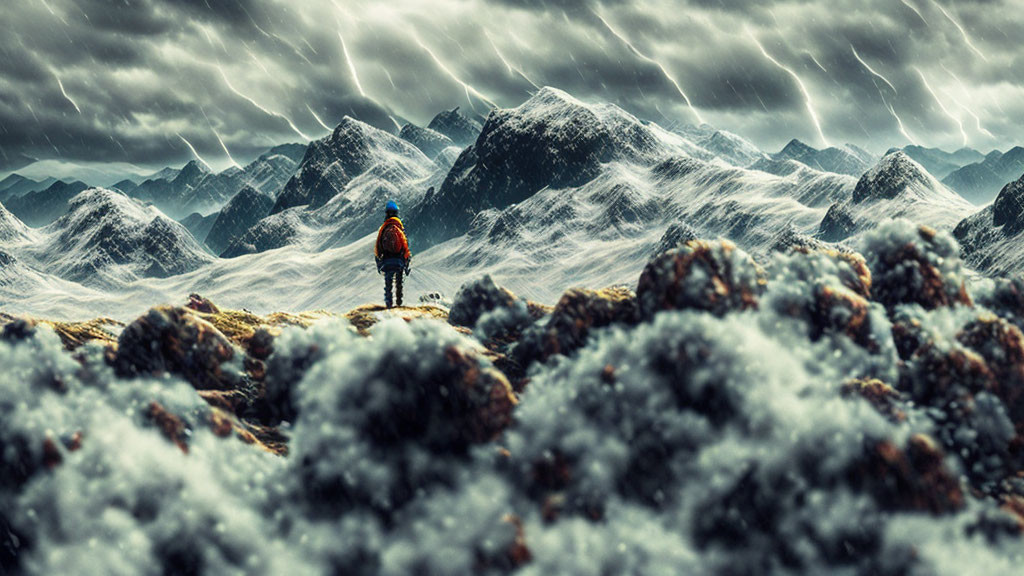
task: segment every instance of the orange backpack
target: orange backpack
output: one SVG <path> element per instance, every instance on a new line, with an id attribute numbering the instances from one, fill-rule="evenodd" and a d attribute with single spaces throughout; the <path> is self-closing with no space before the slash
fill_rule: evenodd
<path id="1" fill-rule="evenodd" d="M 401 256 L 404 254 L 405 244 L 404 234 L 399 223 L 389 221 L 385 226 L 380 237 L 380 247 L 382 255 L 386 257 Z"/>

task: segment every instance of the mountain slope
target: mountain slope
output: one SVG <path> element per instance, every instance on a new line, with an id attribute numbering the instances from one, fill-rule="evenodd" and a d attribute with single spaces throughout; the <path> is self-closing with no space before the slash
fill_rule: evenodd
<path id="1" fill-rule="evenodd" d="M 441 151 L 450 146 L 455 146 L 454 142 L 446 136 L 429 128 L 423 128 L 410 123 L 403 126 L 399 133 L 400 138 L 409 142 L 421 150 L 427 157 L 432 158 L 436 157 Z"/>
<path id="2" fill-rule="evenodd" d="M 1021 178 L 1004 186 L 999 193 L 993 203 L 959 223 L 954 231 L 954 235 L 960 243 L 964 259 L 971 267 L 988 274 L 1006 274 L 1024 271 L 1024 175 Z"/>
<path id="3" fill-rule="evenodd" d="M 943 183 L 955 190 L 970 201 L 977 205 L 982 205 L 992 200 L 1005 184 L 1016 180 L 1024 171 L 1024 147 L 1017 146 L 1004 153 L 994 151 L 986 156 L 982 161 L 967 165 L 951 173 L 943 179 Z"/>
<path id="4" fill-rule="evenodd" d="M 439 189 L 427 197 L 409 219 L 417 223 L 421 237 L 429 245 L 454 237 L 465 231 L 476 214 L 488 208 L 501 209 L 526 199 L 543 189 L 579 186 L 596 177 L 604 164 L 616 160 L 648 165 L 670 154 L 689 155 L 687 151 L 703 150 L 680 136 L 668 132 L 653 124 L 644 124 L 618 107 L 606 104 L 588 105 L 559 90 L 545 87 L 517 108 L 493 110 L 476 141 L 463 151 Z"/>
<path id="5" fill-rule="evenodd" d="M 301 244 L 311 251 L 343 245 L 376 229 L 383 216 L 383 204 L 390 199 L 396 200 L 404 209 L 417 204 L 429 188 L 439 184 L 447 170 L 444 160 L 445 150 L 438 155 L 438 162 L 431 161 L 418 148 L 394 135 L 346 116 L 331 135 L 310 144 L 297 174 L 290 179 L 267 217 L 230 243 L 222 254 L 227 257 L 277 248 L 289 244 Z"/>
<path id="6" fill-rule="evenodd" d="M 0 242 L 9 243 L 24 241 L 29 239 L 31 235 L 30 229 L 21 221 L 0 203 Z"/>
<path id="7" fill-rule="evenodd" d="M 268 215 L 274 203 L 273 198 L 251 186 L 246 185 L 220 210 L 209 232 L 205 238 L 205 243 L 215 253 L 219 254 L 226 248 L 235 237 L 242 234 L 264 217 Z"/>
<path id="8" fill-rule="evenodd" d="M 413 145 L 390 134 L 345 115 L 330 136 L 310 144 L 295 176 L 290 179 L 278 197 L 271 213 L 275 214 L 291 207 L 304 205 L 312 209 L 321 207 L 343 190 L 352 180 L 372 168 L 382 173 L 390 172 L 413 173 L 430 160 Z"/>
<path id="9" fill-rule="evenodd" d="M 197 212 L 195 212 L 178 221 L 198 240 L 206 238 L 213 226 L 219 215 L 219 211 L 205 216 Z"/>
<path id="10" fill-rule="evenodd" d="M 462 147 L 469 145 L 476 140 L 482 129 L 482 125 L 478 120 L 471 118 L 460 111 L 459 106 L 451 110 L 443 111 L 435 116 L 428 125 L 427 129 L 440 134 L 448 138 L 456 145 Z"/>

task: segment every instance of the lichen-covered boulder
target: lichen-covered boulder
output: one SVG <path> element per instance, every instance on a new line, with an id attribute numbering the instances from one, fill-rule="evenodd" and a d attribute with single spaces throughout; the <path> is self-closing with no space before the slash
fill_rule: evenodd
<path id="1" fill-rule="evenodd" d="M 425 487 L 454 478 L 460 463 L 465 464 L 471 445 L 492 440 L 510 423 L 517 400 L 506 377 L 492 366 L 476 343 L 444 324 L 427 321 L 406 322 L 392 318 L 375 326 L 370 340 L 328 324 L 315 326 L 308 332 L 280 338 L 269 365 L 294 365 L 289 357 L 298 352 L 301 364 L 308 365 L 290 391 L 298 416 L 294 430 L 292 457 L 298 489 L 313 508 L 340 510 L 365 507 L 387 516 Z M 319 352 L 310 358 L 308 345 L 313 343 Z M 268 383 L 276 376 L 268 372 Z"/>
<path id="2" fill-rule="evenodd" d="M 212 325 L 185 308 L 173 307 L 161 307 L 153 309 L 127 326 L 119 337 L 116 354 L 111 362 L 121 376 L 172 374 L 180 375 L 197 389 L 232 389 L 242 384 L 242 371 L 233 362 L 236 358 L 235 350 L 230 341 Z"/>
<path id="3" fill-rule="evenodd" d="M 640 277 L 637 290 L 639 317 L 648 322 L 658 311 L 691 309 L 708 311 L 718 316 L 734 311 L 756 308 L 758 299 L 766 284 L 765 273 L 748 254 L 728 241 L 723 240 L 715 242 L 695 241 L 664 253 L 648 262 Z"/>
<path id="4" fill-rule="evenodd" d="M 564 293 L 545 322 L 538 323 L 526 331 L 515 349 L 514 356 L 522 366 L 526 366 L 535 361 L 543 361 L 557 354 L 568 355 L 584 345 L 593 330 L 615 324 L 632 325 L 637 322 L 637 295 L 630 289 L 618 285 L 600 290 L 573 288 Z"/>
<path id="5" fill-rule="evenodd" d="M 1004 320 L 991 316 L 982 316 L 967 323 L 957 335 L 957 340 L 977 353 L 984 359 L 993 378 L 992 386 L 990 391 L 1004 403 L 1011 417 L 1020 430 L 1024 432 L 1024 335 L 1018 327 Z"/>

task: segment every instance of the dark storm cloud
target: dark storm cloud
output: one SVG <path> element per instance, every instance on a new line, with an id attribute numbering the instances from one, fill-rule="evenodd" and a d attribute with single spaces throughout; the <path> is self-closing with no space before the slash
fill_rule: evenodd
<path id="1" fill-rule="evenodd" d="M 748 137 L 764 149 L 775 150 L 792 137 L 823 144 L 807 107 L 812 109 L 829 144 L 851 142 L 878 151 L 910 141 L 956 149 L 965 142 L 983 150 L 1013 146 L 1024 122 L 1024 59 L 1015 39 L 1024 36 L 1024 16 L 1011 0 L 870 0 L 687 0 L 614 1 L 462 0 L 372 2 L 368 0 L 133 0 L 51 0 L 23 3 L 0 19 L 0 149 L 11 154 L 155 164 L 181 163 L 191 155 L 182 138 L 215 165 L 226 158 L 221 142 L 241 160 L 273 144 L 322 136 L 347 113 L 389 130 L 406 120 L 425 125 L 437 111 L 456 106 L 485 115 L 488 100 L 500 106 L 517 106 L 539 85 L 557 86 L 583 99 L 611 101 L 642 117 L 670 125 L 701 120 Z"/>

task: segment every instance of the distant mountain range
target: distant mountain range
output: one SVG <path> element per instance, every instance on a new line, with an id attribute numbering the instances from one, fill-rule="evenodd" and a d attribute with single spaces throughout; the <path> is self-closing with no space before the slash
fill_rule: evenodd
<path id="1" fill-rule="evenodd" d="M 852 144 L 819 149 L 794 139 L 776 153 L 765 153 L 742 137 L 707 126 L 666 128 L 639 119 L 611 104 L 583 102 L 560 90 L 544 87 L 517 108 L 492 110 L 484 120 L 455 109 L 443 111 L 424 127 L 406 123 L 396 135 L 346 116 L 330 134 L 311 143 L 277 146 L 245 166 L 214 173 L 198 160 L 138 180 L 122 179 L 108 189 L 92 189 L 88 183 L 11 175 L 0 183 L 0 250 L 20 280 L 0 289 L 2 298 L 54 306 L 53 289 L 67 297 L 62 306 L 115 306 L 113 294 L 192 290 L 230 296 L 230 286 L 244 281 L 260 288 L 246 307 L 301 293 L 305 307 L 350 303 L 377 283 L 369 254 L 385 200 L 399 201 L 421 279 L 433 290 L 452 291 L 465 279 L 489 273 L 516 291 L 542 300 L 555 297 L 570 285 L 608 285 L 638 274 L 648 255 L 685 237 L 728 238 L 757 257 L 799 242 L 855 244 L 862 235 L 887 219 L 901 217 L 957 233 L 968 263 L 982 273 L 1024 270 L 1020 217 L 1020 149 L 986 155 L 967 148 L 952 153 L 909 145 L 878 158 Z M 963 175 L 982 170 L 992 182 L 1018 170 L 998 186 L 999 199 L 981 211 L 964 198 Z M 67 294 L 67 283 L 104 290 L 87 296 Z M 278 269 L 287 270 L 278 282 L 270 281 Z M 39 294 L 24 289 L 32 280 Z"/>
<path id="2" fill-rule="evenodd" d="M 24 177 L 19 174 L 12 174 L 0 182 L 0 202 L 6 202 L 11 198 L 21 196 L 31 192 L 46 189 L 57 181 L 56 178 L 50 177 L 38 181 Z"/>
<path id="3" fill-rule="evenodd" d="M 943 183 L 952 188 L 969 200 L 978 205 L 983 205 L 993 200 L 1006 183 L 1015 180 L 1024 173 L 1024 147 L 1015 147 L 1005 152 L 993 151 L 977 162 L 963 166 L 953 171 L 943 179 Z"/>
<path id="4" fill-rule="evenodd" d="M 962 148 L 954 152 L 947 152 L 937 148 L 927 148 L 915 145 L 910 145 L 901 149 L 906 155 L 918 163 L 934 176 L 941 180 L 953 172 L 969 164 L 982 161 L 985 157 L 982 153 L 970 148 Z M 896 150 L 891 148 L 889 152 Z"/>
<path id="5" fill-rule="evenodd" d="M 152 203 L 172 217 L 181 218 L 193 212 L 209 213 L 217 210 L 244 187 L 249 186 L 270 195 L 275 195 L 292 174 L 305 151 L 305 145 L 287 144 L 275 147 L 244 167 L 233 167 L 216 174 L 205 165 L 195 160 L 191 161 L 178 171 L 161 172 L 135 186 L 128 182 L 122 182 L 114 186 L 134 198 Z"/>

